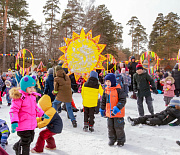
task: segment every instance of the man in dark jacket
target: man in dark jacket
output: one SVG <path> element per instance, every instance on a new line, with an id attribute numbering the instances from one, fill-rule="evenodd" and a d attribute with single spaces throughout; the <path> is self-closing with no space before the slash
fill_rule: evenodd
<path id="1" fill-rule="evenodd" d="M 136 67 L 137 73 L 134 74 L 133 78 L 133 82 L 134 92 L 138 94 L 137 95 L 138 99 L 137 98 L 138 111 L 140 116 L 144 116 L 143 102 L 143 98 L 145 97 L 149 112 L 152 114 L 154 114 L 154 110 L 153 108 L 151 95 L 150 88 L 150 84 L 151 86 L 152 86 L 152 90 L 156 93 L 158 93 L 156 89 L 155 84 L 153 80 L 148 73 L 144 70 L 143 69 L 142 65 L 139 63 Z M 150 83 L 149 85 L 149 81 Z"/>
<path id="2" fill-rule="evenodd" d="M 175 80 L 175 94 L 178 98 L 179 97 L 180 91 L 180 70 L 178 70 L 178 66 L 179 68 L 178 63 L 175 64 L 177 65 L 175 65 L 173 70 L 172 71 L 172 76 Z"/>
<path id="3" fill-rule="evenodd" d="M 180 105 L 180 101 L 173 99 L 175 100 L 171 100 L 170 105 L 164 110 L 159 113 L 157 113 L 153 115 L 146 115 L 141 117 L 135 118 L 128 117 L 128 120 L 131 124 L 133 126 L 140 124 L 145 124 L 153 126 L 158 125 L 166 125 L 171 122 L 175 120 L 176 118 L 177 120 L 177 121 L 168 125 L 172 126 L 176 126 L 180 124 L 180 109 L 179 111 Z"/>
<path id="4" fill-rule="evenodd" d="M 54 89 L 54 81 L 53 72 L 53 68 L 49 68 L 48 71 L 48 77 L 45 82 L 44 94 L 48 94 L 50 96 L 51 100 L 51 102 L 53 102 L 55 98 L 55 95 L 52 94 L 52 92 Z"/>
<path id="5" fill-rule="evenodd" d="M 135 62 L 135 58 L 133 55 L 131 58 L 131 62 L 128 63 L 129 74 L 131 75 L 131 88 L 133 92 L 133 76 L 136 72 L 136 67 L 137 63 Z"/>

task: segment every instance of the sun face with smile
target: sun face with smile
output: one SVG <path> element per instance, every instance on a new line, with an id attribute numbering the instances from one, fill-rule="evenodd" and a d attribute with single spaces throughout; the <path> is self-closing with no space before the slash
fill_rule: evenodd
<path id="1" fill-rule="evenodd" d="M 101 54 L 106 45 L 104 44 L 98 44 L 100 37 L 100 35 L 93 38 L 92 37 L 92 31 L 89 31 L 86 35 L 85 33 L 83 29 L 82 28 L 80 35 L 76 34 L 78 33 L 73 32 L 72 39 L 68 38 L 64 38 L 66 44 L 67 45 L 59 48 L 64 54 L 58 59 L 64 61 L 63 67 L 66 68 L 68 68 L 69 72 L 69 74 L 73 73 L 75 74 L 75 78 L 77 81 L 81 75 L 85 80 L 87 80 L 91 71 L 97 69 L 103 69 L 102 62 L 107 59 Z"/>

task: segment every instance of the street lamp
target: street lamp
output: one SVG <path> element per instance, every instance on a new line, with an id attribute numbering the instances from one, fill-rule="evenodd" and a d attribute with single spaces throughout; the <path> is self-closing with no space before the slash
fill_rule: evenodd
<path id="1" fill-rule="evenodd" d="M 18 52 L 18 50 L 16 48 L 13 52 L 13 50 L 10 50 L 10 54 L 14 56 L 14 71 L 15 69 L 16 57 L 16 56 Z"/>

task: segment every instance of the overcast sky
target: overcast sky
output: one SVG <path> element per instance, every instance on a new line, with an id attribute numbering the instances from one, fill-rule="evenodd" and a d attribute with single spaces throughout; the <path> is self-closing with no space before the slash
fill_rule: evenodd
<path id="1" fill-rule="evenodd" d="M 180 17 L 180 0 L 96 0 L 96 5 L 98 5 L 105 4 L 108 9 L 111 13 L 114 20 L 121 23 L 123 27 L 123 38 L 124 42 L 123 43 L 123 47 L 125 48 L 129 47 L 131 50 L 131 38 L 128 34 L 129 30 L 129 26 L 126 25 L 128 21 L 129 20 L 130 20 L 132 16 L 136 16 L 144 27 L 146 28 L 146 33 L 149 35 L 152 30 L 152 26 L 158 15 L 158 13 L 163 13 L 165 17 L 169 12 L 173 12 L 178 14 Z M 46 2 L 46 0 L 26 0 L 29 4 L 29 11 L 31 15 L 31 18 L 35 19 L 37 22 L 39 24 L 44 21 L 44 16 L 42 12 L 44 6 Z M 62 13 L 66 7 L 68 0 L 60 0 L 61 6 L 60 4 L 61 12 Z M 61 14 L 60 17 L 58 18 L 61 18 Z"/>

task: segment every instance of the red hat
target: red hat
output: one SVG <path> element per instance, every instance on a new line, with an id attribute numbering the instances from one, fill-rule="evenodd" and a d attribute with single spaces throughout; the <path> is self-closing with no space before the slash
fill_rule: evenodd
<path id="1" fill-rule="evenodd" d="M 136 70 L 143 69 L 143 67 L 141 63 L 139 62 L 136 67 Z"/>

